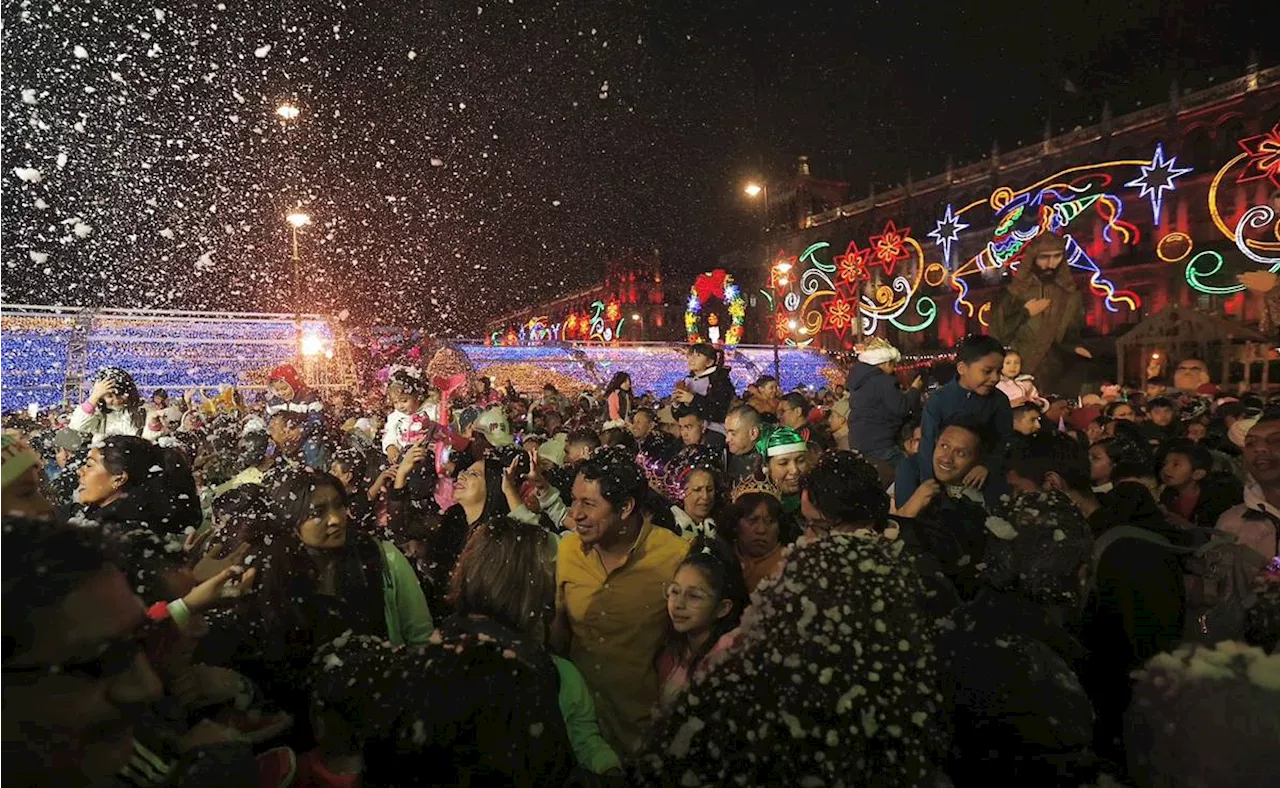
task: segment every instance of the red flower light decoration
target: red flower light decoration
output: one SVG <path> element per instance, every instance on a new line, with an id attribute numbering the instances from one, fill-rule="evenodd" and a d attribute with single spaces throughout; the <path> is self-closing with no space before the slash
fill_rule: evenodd
<path id="1" fill-rule="evenodd" d="M 897 262 L 910 256 L 906 241 L 910 233 L 910 228 L 897 229 L 894 220 L 889 220 L 881 234 L 869 237 L 871 256 L 869 265 L 882 267 L 888 276 L 892 276 Z"/>
<path id="2" fill-rule="evenodd" d="M 843 338 L 845 333 L 856 318 L 857 312 L 857 304 L 838 295 L 828 300 L 825 306 L 826 315 L 825 326 L 835 332 L 838 337 Z"/>
<path id="3" fill-rule="evenodd" d="M 837 265 L 838 277 L 841 281 L 853 283 L 870 280 L 870 273 L 867 266 L 867 261 L 872 249 L 858 249 L 855 241 L 850 241 L 845 254 L 834 256 L 832 261 Z"/>
<path id="4" fill-rule="evenodd" d="M 1267 178 L 1275 187 L 1280 187 L 1280 123 L 1276 123 L 1268 132 L 1238 141 L 1239 146 L 1248 154 L 1246 166 L 1237 179 L 1237 183 L 1244 183 Z"/>

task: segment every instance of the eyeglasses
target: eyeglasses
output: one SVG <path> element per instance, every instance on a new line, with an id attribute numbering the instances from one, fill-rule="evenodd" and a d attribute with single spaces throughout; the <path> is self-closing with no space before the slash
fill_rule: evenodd
<path id="1" fill-rule="evenodd" d="M 836 525 L 825 519 L 802 518 L 805 528 L 820 536 L 828 536 Z"/>
<path id="2" fill-rule="evenodd" d="M 687 605 L 691 607 L 701 607 L 709 605 L 713 599 L 711 595 L 700 589 L 696 588 L 683 589 L 674 583 L 668 583 L 664 589 L 665 597 L 671 602 L 683 597 Z"/>
<path id="3" fill-rule="evenodd" d="M 3 668 L 2 673 L 10 675 L 42 675 L 77 674 L 99 679 L 121 675 L 132 668 L 138 655 L 142 653 L 148 640 L 160 631 L 156 622 L 147 620 L 135 630 L 125 635 L 101 643 L 93 657 L 84 660 L 54 664 Z"/>

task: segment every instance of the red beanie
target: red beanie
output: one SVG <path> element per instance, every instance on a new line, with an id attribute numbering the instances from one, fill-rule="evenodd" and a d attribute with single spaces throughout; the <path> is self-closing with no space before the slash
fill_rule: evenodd
<path id="1" fill-rule="evenodd" d="M 283 380 L 289 384 L 296 392 L 300 391 L 304 388 L 302 380 L 299 374 L 293 366 L 289 364 L 284 364 L 274 368 L 269 375 L 269 383 L 273 383 L 278 380 Z"/>

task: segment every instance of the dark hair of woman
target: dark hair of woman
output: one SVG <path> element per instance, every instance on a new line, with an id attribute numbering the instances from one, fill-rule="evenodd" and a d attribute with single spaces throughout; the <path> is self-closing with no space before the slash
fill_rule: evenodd
<path id="1" fill-rule="evenodd" d="M 794 518 L 784 516 L 779 499 L 767 493 L 752 492 L 744 494 L 724 509 L 720 519 L 717 519 L 717 535 L 730 545 L 736 547 L 738 539 L 738 527 L 740 522 L 753 514 L 761 504 L 765 505 L 771 518 L 779 524 L 778 544 L 785 546 L 792 544 L 802 534 Z"/>
<path id="2" fill-rule="evenodd" d="M 124 474 L 126 478 L 120 489 L 121 497 L 104 507 L 88 507 L 88 513 L 92 519 L 117 522 L 133 521 L 146 522 L 149 528 L 158 531 L 166 530 L 163 521 L 169 516 L 170 507 L 163 482 L 165 459 L 160 448 L 151 442 L 138 437 L 126 435 L 107 436 L 97 447 L 103 467 L 113 476 Z"/>
<path id="3" fill-rule="evenodd" d="M 503 516 L 481 521 L 473 529 L 450 578 L 449 599 L 457 616 L 487 616 L 519 631 L 537 641 L 544 640 L 546 628 L 554 612 L 555 596 L 554 549 L 545 534 L 507 517 Z"/>
<path id="4" fill-rule="evenodd" d="M 634 436 L 629 430 L 619 427 L 613 427 L 603 430 L 600 434 L 601 445 L 606 446 L 621 446 L 635 453 L 639 453 L 639 446 Z"/>
<path id="5" fill-rule="evenodd" d="M 309 469 L 291 471 L 281 476 L 271 494 L 272 524 L 269 543 L 262 552 L 257 592 L 253 595 L 267 630 L 267 650 L 278 654 L 294 636 L 290 632 L 309 630 L 315 641 L 335 637 L 348 628 L 359 634 L 386 635 L 383 580 L 383 560 L 379 543 L 349 527 L 344 545 L 333 550 L 318 550 L 305 546 L 300 535 L 304 523 L 317 515 L 312 501 L 320 490 L 330 490 L 343 508 L 348 500 L 340 480 L 327 473 Z M 319 591 L 323 573 L 332 571 L 334 580 L 331 598 Z"/>
<path id="6" fill-rule="evenodd" d="M 686 635 L 675 631 L 668 618 L 668 631 L 664 648 L 674 647 L 674 656 L 683 664 L 696 667 L 722 636 L 738 627 L 743 612 L 748 604 L 749 596 L 739 561 L 727 545 L 714 538 L 699 536 L 691 543 L 688 555 L 678 568 L 691 567 L 699 572 L 716 595 L 714 607 L 727 600 L 733 604 L 730 610 L 725 616 L 714 620 L 709 636 L 695 652 Z"/>
<path id="7" fill-rule="evenodd" d="M 255 484 L 244 484 L 226 491 L 213 500 L 212 507 L 214 526 L 210 537 L 209 556 L 215 558 L 224 558 L 244 544 L 249 544 L 251 555 L 259 551 L 269 543 L 273 525 L 272 514 L 265 489 Z"/>
<path id="8" fill-rule="evenodd" d="M 606 397 L 615 391 L 624 391 L 621 386 L 625 383 L 630 382 L 631 379 L 628 372 L 620 371 L 614 374 L 603 392 L 602 397 Z"/>
<path id="9" fill-rule="evenodd" d="M 124 408 L 131 410 L 142 408 L 142 402 L 137 385 L 133 377 L 125 370 L 119 367 L 109 366 L 99 369 L 95 378 L 97 380 L 108 380 L 113 384 L 115 393 L 124 400 Z M 111 410 L 104 402 L 98 406 Z"/>

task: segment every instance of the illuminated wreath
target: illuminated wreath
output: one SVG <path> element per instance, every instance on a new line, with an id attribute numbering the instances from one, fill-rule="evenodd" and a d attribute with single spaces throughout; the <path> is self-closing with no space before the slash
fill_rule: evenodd
<path id="1" fill-rule="evenodd" d="M 741 340 L 745 318 L 746 304 L 739 288 L 731 275 L 721 268 L 698 275 L 690 291 L 685 318 L 686 331 L 690 343 L 706 342 L 701 324 L 701 313 L 708 299 L 714 296 L 725 302 L 732 322 L 723 338 L 724 346 L 736 346 Z"/>

